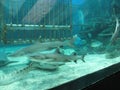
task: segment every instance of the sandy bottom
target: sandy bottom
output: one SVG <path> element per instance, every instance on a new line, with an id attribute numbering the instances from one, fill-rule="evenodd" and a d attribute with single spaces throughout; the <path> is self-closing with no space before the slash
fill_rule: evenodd
<path id="1" fill-rule="evenodd" d="M 112 65 L 120 62 L 120 57 L 119 57 L 112 59 L 106 59 L 104 54 L 88 54 L 87 56 L 86 54 L 85 61 L 86 61 L 85 63 L 80 60 L 79 59 L 77 63 L 71 62 L 67 63 L 64 65 L 59 67 L 59 69 L 55 71 L 49 71 L 37 70 L 31 71 L 24 77 L 20 80 L 12 83 L 8 85 L 0 86 L 0 90 L 44 90 L 52 88 L 56 86 L 58 86 L 65 83 L 78 78 L 91 73 L 96 72 L 99 70 L 103 69 Z M 10 72 L 10 68 L 9 69 L 9 73 L 13 72 L 13 71 L 23 67 L 24 65 L 23 66 L 18 64 L 19 65 L 14 65 L 14 69 L 13 66 Z M 12 66 L 9 66 L 0 69 L 0 76 L 4 75 L 8 75 L 3 71 L 8 69 L 8 67 L 10 67 Z M 4 49 L 5 52 L 13 52 L 13 48 L 5 48 L 1 48 L 1 50 Z M 22 60 L 23 64 L 24 62 L 26 58 L 27 57 L 22 57 L 23 62 Z M 14 47 L 14 50 L 16 50 L 20 48 L 21 47 Z M 21 58 L 17 58 L 18 62 L 19 61 L 21 60 Z"/>

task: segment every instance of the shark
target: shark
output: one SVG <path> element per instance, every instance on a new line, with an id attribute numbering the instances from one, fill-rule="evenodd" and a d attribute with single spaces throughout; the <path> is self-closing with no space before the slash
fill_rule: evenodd
<path id="1" fill-rule="evenodd" d="M 30 62 L 27 66 L 19 70 L 17 70 L 11 73 L 1 75 L 0 78 L 0 86 L 8 85 L 21 80 L 31 71 L 34 70 L 46 70 L 53 71 L 57 69 L 58 67 L 58 65 L 47 65 L 49 64 L 44 65 L 39 63 L 34 62 Z"/>
<path id="2" fill-rule="evenodd" d="M 38 42 L 29 46 L 27 46 L 18 50 L 13 53 L 8 55 L 8 57 L 19 57 L 24 55 L 28 55 L 36 52 L 48 50 L 51 50 L 58 47 L 66 47 L 66 46 L 74 48 L 75 47 L 74 44 L 75 40 L 79 37 L 76 35 L 74 36 L 72 36 L 74 37 L 69 40 L 61 41 L 44 42 L 42 43 Z"/>
<path id="3" fill-rule="evenodd" d="M 59 67 L 59 66 L 63 65 L 67 62 L 75 61 L 74 62 L 76 63 L 78 59 L 80 59 L 84 62 L 85 62 L 84 60 L 84 56 L 80 56 L 75 53 L 74 53 L 71 55 L 67 55 L 63 54 L 60 50 L 60 48 L 57 48 L 54 53 L 43 53 L 39 54 L 41 53 L 37 54 L 28 56 L 28 57 L 30 61 L 27 66 L 19 70 L 17 70 L 11 73 L 5 74 L 0 76 L 0 86 L 2 86 L 10 84 L 20 80 L 24 78 L 30 71 L 38 69 L 41 70 L 46 70 L 53 71 L 58 69 Z"/>
<path id="4" fill-rule="evenodd" d="M 74 52 L 70 55 L 66 55 L 62 53 L 61 54 L 60 48 L 57 48 L 54 53 L 40 53 L 35 55 L 31 55 L 28 57 L 30 61 L 35 62 L 42 62 L 40 63 L 44 62 L 56 64 L 62 62 L 60 63 L 65 62 L 69 62 L 74 61 L 76 63 L 78 59 L 80 59 L 84 62 L 86 61 L 84 59 L 85 55 L 83 55 L 81 56 L 76 54 L 76 52 Z"/>

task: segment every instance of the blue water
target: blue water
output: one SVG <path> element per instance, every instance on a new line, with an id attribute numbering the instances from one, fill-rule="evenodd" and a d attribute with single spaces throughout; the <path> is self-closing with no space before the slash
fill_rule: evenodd
<path id="1" fill-rule="evenodd" d="M 86 0 L 72 0 L 72 4 L 75 5 L 79 5 L 83 4 Z"/>
<path id="2" fill-rule="evenodd" d="M 80 6 L 86 1 L 84 0 L 72 0 L 73 7 L 72 10 L 72 25 L 73 23 L 72 31 L 72 35 L 79 34 L 79 33 L 81 29 L 81 25 L 85 24 L 84 23 L 84 16 L 83 12 L 80 8 Z M 75 5 L 76 5 L 76 6 L 75 7 Z"/>

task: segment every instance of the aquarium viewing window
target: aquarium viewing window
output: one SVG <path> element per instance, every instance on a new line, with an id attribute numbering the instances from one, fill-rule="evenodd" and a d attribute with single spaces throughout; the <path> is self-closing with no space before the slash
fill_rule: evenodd
<path id="1" fill-rule="evenodd" d="M 120 72 L 120 0 L 0 0 L 0 90 L 82 90 L 86 90 L 86 88 L 104 79 L 105 78 L 118 72 Z"/>

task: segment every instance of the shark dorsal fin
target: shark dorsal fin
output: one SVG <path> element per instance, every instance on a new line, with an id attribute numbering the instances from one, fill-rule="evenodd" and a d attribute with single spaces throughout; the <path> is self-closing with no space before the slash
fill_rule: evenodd
<path id="1" fill-rule="evenodd" d="M 61 48 L 56 48 L 55 53 L 61 54 L 60 49 Z"/>

